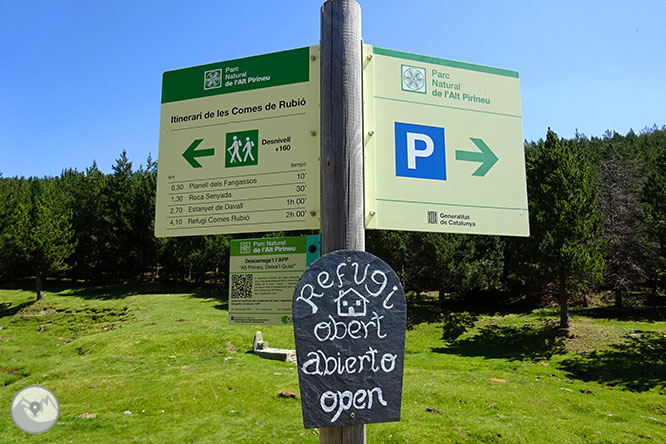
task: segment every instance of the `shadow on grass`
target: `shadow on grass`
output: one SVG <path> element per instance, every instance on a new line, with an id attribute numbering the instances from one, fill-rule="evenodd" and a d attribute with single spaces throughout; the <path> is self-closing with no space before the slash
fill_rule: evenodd
<path id="1" fill-rule="evenodd" d="M 445 339 L 454 339 L 456 330 L 458 336 L 472 326 L 479 315 L 487 314 L 487 315 L 532 313 L 532 307 L 521 302 L 514 303 L 509 296 L 496 292 L 477 292 L 471 293 L 464 299 L 447 298 L 441 306 L 437 295 L 424 293 L 416 295 L 413 291 L 406 294 L 407 306 L 407 329 L 411 330 L 416 325 L 423 323 L 444 323 Z M 454 324 L 458 324 L 447 334 L 447 327 Z M 485 306 L 478 301 L 482 299 L 491 302 Z M 467 324 L 461 329 L 461 324 Z M 463 319 L 465 317 L 470 319 Z"/>
<path id="2" fill-rule="evenodd" d="M 478 333 L 471 337 L 457 340 L 444 347 L 431 349 L 437 353 L 455 354 L 463 356 L 507 359 L 512 360 L 531 360 L 548 359 L 554 355 L 564 353 L 566 333 L 553 324 L 547 323 L 541 326 L 525 325 L 520 327 L 491 325 L 481 328 Z"/>
<path id="3" fill-rule="evenodd" d="M 0 289 L 22 290 L 28 292 L 32 292 L 36 297 L 36 282 L 34 278 L 23 278 L 4 282 L 0 285 Z M 43 292 L 57 293 L 77 285 L 77 284 L 70 281 L 62 281 L 54 279 L 45 278 L 43 282 Z"/>
<path id="4" fill-rule="evenodd" d="M 614 307 L 575 308 L 570 309 L 572 314 L 597 319 L 613 319 L 623 321 L 637 321 L 641 322 L 666 321 L 666 306 L 656 306 L 652 307 L 627 307 L 619 309 Z"/>
<path id="5" fill-rule="evenodd" d="M 214 286 L 209 287 L 184 283 L 167 283 L 141 284 L 130 283 L 126 284 L 121 284 L 97 286 L 88 286 L 70 289 L 66 294 L 84 299 L 107 300 L 123 299 L 130 296 L 145 294 L 166 294 L 183 293 L 195 298 L 207 299 L 226 300 L 226 291 Z"/>
<path id="6" fill-rule="evenodd" d="M 203 299 L 214 299 L 226 304 L 228 298 L 226 286 L 180 282 L 148 283 L 132 282 L 98 285 L 80 282 L 49 280 L 43 284 L 47 299 L 57 293 L 62 295 L 78 297 L 87 300 L 119 300 L 131 296 L 143 294 L 171 294 L 178 293 L 187 294 L 191 297 Z M 34 281 L 25 279 L 2 284 L 3 288 L 34 292 Z"/>
<path id="7" fill-rule="evenodd" d="M 117 284 L 115 285 L 102 285 L 88 286 L 77 288 L 72 288 L 64 294 L 73 296 L 88 300 L 112 300 L 123 299 L 129 296 L 140 294 L 157 294 L 166 292 L 157 286 L 151 285 L 139 286 L 141 285 L 130 285 Z"/>
<path id="8" fill-rule="evenodd" d="M 228 311 L 229 307 L 228 301 L 225 301 L 214 306 L 214 308 L 220 310 L 224 310 Z"/>
<path id="9" fill-rule="evenodd" d="M 561 363 L 562 369 L 571 373 L 570 377 L 586 381 L 595 381 L 612 386 L 617 386 L 631 391 L 642 392 L 657 387 L 662 394 L 666 394 L 666 337 L 663 333 L 651 332 L 642 332 L 638 337 L 630 338 L 624 343 L 615 345 L 608 349 L 595 351 L 586 356 L 579 356 L 565 360 Z"/>
<path id="10" fill-rule="evenodd" d="M 415 325 L 422 323 L 433 323 L 441 321 L 442 311 L 438 303 L 438 299 L 424 295 L 418 295 L 410 292 L 406 295 L 407 305 L 407 329 L 409 330 L 413 329 Z"/>
<path id="11" fill-rule="evenodd" d="M 14 306 L 10 303 L 0 303 L 0 318 L 9 317 L 13 316 L 21 310 L 35 303 L 36 302 L 36 298 L 33 300 L 27 301 L 18 305 Z"/>

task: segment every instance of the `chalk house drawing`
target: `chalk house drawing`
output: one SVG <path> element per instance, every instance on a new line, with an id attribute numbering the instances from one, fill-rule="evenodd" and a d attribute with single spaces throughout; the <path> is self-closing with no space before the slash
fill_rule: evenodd
<path id="1" fill-rule="evenodd" d="M 352 288 L 344 291 L 340 289 L 339 296 L 334 300 L 337 304 L 337 312 L 340 317 L 362 317 L 366 316 L 368 299 L 363 296 Z"/>

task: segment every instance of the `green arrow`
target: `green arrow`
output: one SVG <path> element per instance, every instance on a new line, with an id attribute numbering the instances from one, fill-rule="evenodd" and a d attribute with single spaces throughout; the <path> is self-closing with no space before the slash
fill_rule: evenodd
<path id="1" fill-rule="evenodd" d="M 214 148 L 203 149 L 197 150 L 196 149 L 203 140 L 204 139 L 196 139 L 192 143 L 183 154 L 183 156 L 192 167 L 196 168 L 200 168 L 203 166 L 195 159 L 198 157 L 214 156 Z"/>
<path id="2" fill-rule="evenodd" d="M 469 139 L 478 147 L 481 152 L 472 152 L 456 150 L 456 160 L 478 162 L 482 163 L 479 167 L 472 175 L 482 177 L 491 169 L 498 160 L 498 158 L 482 139 L 474 138 Z"/>

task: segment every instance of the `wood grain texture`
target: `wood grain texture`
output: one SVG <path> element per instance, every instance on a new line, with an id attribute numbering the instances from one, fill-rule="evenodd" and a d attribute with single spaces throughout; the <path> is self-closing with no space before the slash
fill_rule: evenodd
<path id="1" fill-rule="evenodd" d="M 355 425 L 353 426 L 331 427 L 320 429 L 319 442 L 321 444 L 366 444 L 366 425 Z"/>
<path id="2" fill-rule="evenodd" d="M 321 202 L 322 254 L 341 249 L 364 250 L 364 209 L 362 115 L 362 58 L 361 19 L 360 6 L 353 0 L 329 0 L 322 5 L 321 24 Z"/>
<path id="3" fill-rule="evenodd" d="M 362 100 L 362 58 L 361 13 L 359 4 L 353 0 L 328 0 L 321 7 L 321 36 L 320 47 L 321 81 L 320 86 L 321 126 L 320 130 L 321 142 L 320 152 L 321 174 L 321 255 L 340 249 L 365 250 L 364 231 L 364 210 Z M 366 444 L 366 425 L 352 426 L 321 428 L 319 438 L 320 444 Z"/>

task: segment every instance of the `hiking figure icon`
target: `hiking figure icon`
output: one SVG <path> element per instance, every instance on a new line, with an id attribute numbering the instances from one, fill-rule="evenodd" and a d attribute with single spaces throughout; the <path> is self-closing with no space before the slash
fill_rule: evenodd
<path id="1" fill-rule="evenodd" d="M 260 141 L 257 129 L 243 131 L 229 132 L 225 134 L 225 145 L 227 148 L 225 154 L 225 168 L 234 167 L 242 167 L 258 165 L 259 155 L 259 145 Z"/>
<path id="2" fill-rule="evenodd" d="M 237 158 L 239 163 L 243 161 L 241 158 L 239 151 L 240 149 L 241 143 L 238 139 L 237 136 L 233 136 L 233 140 L 234 140 L 231 146 L 226 149 L 231 153 L 231 156 L 230 163 L 234 164 L 235 160 L 233 159 Z"/>
<path id="3" fill-rule="evenodd" d="M 252 154 L 252 148 L 255 144 L 254 143 L 250 138 L 251 137 L 246 137 L 246 142 L 243 148 L 243 150 L 245 154 L 243 161 L 247 161 L 248 157 L 253 161 L 255 160 Z"/>

